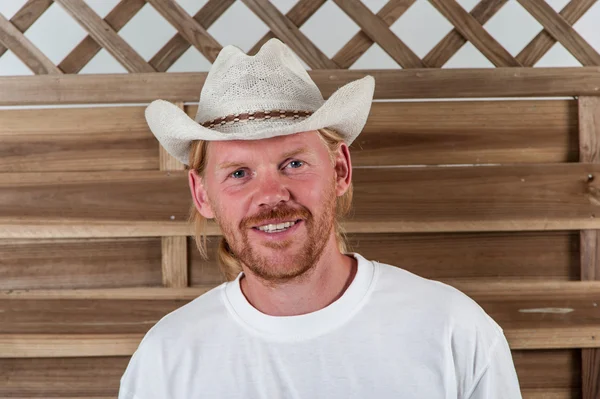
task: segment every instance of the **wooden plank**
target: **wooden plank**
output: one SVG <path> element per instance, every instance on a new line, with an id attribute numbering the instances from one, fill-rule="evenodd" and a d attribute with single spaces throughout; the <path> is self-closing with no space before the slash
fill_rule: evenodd
<path id="1" fill-rule="evenodd" d="M 120 379 L 126 368 L 129 361 L 128 355 L 121 357 L 71 358 L 11 359 L 0 359 L 0 373 L 3 377 L 3 382 L 0 386 L 0 396 L 6 398 L 10 397 L 29 398 L 39 397 L 54 398 L 85 398 L 89 399 L 116 398 L 118 394 Z"/>
<path id="2" fill-rule="evenodd" d="M 600 164 L 600 97 L 580 97 L 578 101 L 579 105 L 580 161 L 585 162 Z M 581 280 L 600 280 L 600 247 L 598 230 L 582 230 L 580 234 L 581 240 Z M 600 349 L 582 349 L 582 377 L 583 399 L 600 397 Z"/>
<path id="3" fill-rule="evenodd" d="M 472 43 L 481 53 L 497 67 L 516 67 L 520 66 L 519 62 L 486 31 L 481 24 L 458 3 L 455 1 L 429 0 L 435 8 L 450 21 L 454 25 L 456 30 L 466 39 Z"/>
<path id="4" fill-rule="evenodd" d="M 117 287 L 161 286 L 160 259 L 160 240 L 156 238 L 119 238 L 117 239 L 66 239 L 26 240 L 22 239 L 10 240 L 0 239 L 0 289 L 61 289 Z"/>
<path id="5" fill-rule="evenodd" d="M 351 147 L 353 167 L 372 166 L 464 164 L 543 163 L 577 162 L 579 158 L 578 143 L 578 115 L 577 102 L 573 100 L 523 100 L 519 101 L 403 102 L 373 102 L 366 126 Z M 196 105 L 187 107 L 188 116 L 195 118 L 197 110 Z"/>
<path id="6" fill-rule="evenodd" d="M 516 58 L 523 66 L 530 67 L 534 66 L 551 48 L 557 41 L 544 29 L 518 54 Z M 572 26 L 595 4 L 597 0 L 572 0 L 560 11 L 560 15 Z"/>
<path id="7" fill-rule="evenodd" d="M 352 215 L 344 224 L 349 233 L 509 231 L 563 230 L 597 229 L 600 225 L 600 202 L 597 198 L 599 180 L 587 178 L 600 173 L 600 164 L 546 164 L 466 167 L 437 167 L 359 168 L 354 170 L 355 200 Z M 186 172 L 111 172 L 19 173 L 0 174 L 0 238 L 145 236 L 188 235 L 192 232 L 187 222 L 190 202 Z M 209 235 L 219 234 L 216 226 L 209 222 L 207 230 Z"/>
<path id="8" fill-rule="evenodd" d="M 576 397 L 576 391 L 581 389 L 580 381 L 581 369 L 579 358 L 579 350 L 536 350 L 532 351 L 514 350 L 512 355 L 520 386 L 524 398 L 535 398 L 556 399 L 560 398 L 571 399 Z"/>
<path id="9" fill-rule="evenodd" d="M 28 0 L 26 4 L 9 20 L 20 32 L 24 33 L 52 4 L 54 0 Z M 0 57 L 9 49 L 0 42 Z"/>
<path id="10" fill-rule="evenodd" d="M 337 5 L 354 21 L 369 38 L 375 42 L 403 68 L 423 68 L 427 66 L 405 43 L 400 40 L 397 35 L 390 30 L 388 25 L 383 20 L 372 13 L 368 7 L 359 0 L 334 0 Z"/>
<path id="11" fill-rule="evenodd" d="M 86 30 L 93 39 L 105 49 L 126 69 L 130 72 L 156 72 L 124 39 L 122 39 L 108 23 L 101 18 L 82 0 L 54 0 L 58 3 Z"/>
<path id="12" fill-rule="evenodd" d="M 173 288 L 163 287 L 138 287 L 116 288 L 78 289 L 71 289 L 67 290 L 63 289 L 48 290 L 40 289 L 33 290 L 27 289 L 23 290 L 15 289 L 0 291 L 0 299 L 25 299 L 46 300 L 62 299 L 91 300 L 139 300 L 150 301 L 154 300 L 158 301 L 165 300 L 184 300 L 188 301 L 192 300 L 214 288 L 217 284 L 194 287 Z M 591 290 L 595 288 L 594 284 L 587 284 Z M 583 283 L 583 287 L 586 288 L 586 283 Z"/>
<path id="13" fill-rule="evenodd" d="M 66 299 L 58 297 L 51 297 L 36 299 L 15 298 L 7 299 L 4 294 L 0 300 L 0 307 L 5 311 L 0 314 L 0 358 L 43 357 L 120 356 L 131 354 L 144 333 L 156 322 L 166 314 L 188 302 L 188 300 L 156 299 L 147 300 L 110 298 L 106 299 Z M 511 282 L 502 284 L 490 284 L 470 283 L 456 286 L 479 303 L 489 315 L 502 326 L 512 349 L 563 349 L 600 346 L 597 324 L 599 315 L 591 304 L 600 301 L 600 284 L 596 282 L 519 283 Z"/>
<path id="14" fill-rule="evenodd" d="M 161 238 L 162 258 L 161 262 L 162 266 L 162 280 L 165 287 L 179 288 L 188 286 L 187 239 L 185 236 L 166 236 Z M 185 165 L 172 156 L 160 145 L 159 152 L 159 169 L 162 171 L 180 171 L 185 170 Z M 180 109 L 184 110 L 184 106 L 183 102 L 175 102 Z"/>
<path id="15" fill-rule="evenodd" d="M 0 110 L 0 172 L 86 171 L 131 170 L 156 170 L 159 159 L 158 142 L 149 130 L 144 115 L 144 107 L 137 106 L 123 107 L 66 108 Z"/>
<path id="16" fill-rule="evenodd" d="M 561 15 L 557 14 L 551 6 L 543 0 L 518 0 L 521 5 L 544 27 L 546 31 L 565 47 L 575 58 L 585 66 L 596 66 L 600 65 L 600 54 L 588 43 L 579 34 Z"/>
<path id="17" fill-rule="evenodd" d="M 374 42 L 365 32 L 361 30 L 353 36 L 351 40 L 346 43 L 336 54 L 332 59 L 336 63 L 343 69 L 349 68 L 371 47 Z M 416 1 L 414 0 L 389 0 L 378 12 L 376 16 L 384 22 L 389 27 L 404 14 L 409 7 Z M 425 65 L 429 65 L 426 61 L 422 61 Z"/>
<path id="18" fill-rule="evenodd" d="M 499 279 L 517 281 L 572 281 L 579 280 L 580 274 L 579 251 L 579 232 L 557 232 L 464 233 L 434 234 L 349 234 L 348 240 L 351 251 L 359 253 L 369 259 L 375 259 L 381 262 L 397 266 L 423 277 L 442 281 L 451 284 L 471 282 L 491 282 Z M 217 284 L 225 280 L 220 271 L 216 255 L 220 236 L 207 238 L 209 261 L 202 259 L 196 250 L 190 251 L 190 281 L 192 285 Z M 193 247 L 194 243 L 191 239 L 189 245 Z"/>
<path id="19" fill-rule="evenodd" d="M 188 50 L 191 45 L 180 33 L 176 33 L 148 62 L 159 72 L 165 72 Z M 210 0 L 192 17 L 206 30 L 236 1 L 234 0 Z"/>
<path id="20" fill-rule="evenodd" d="M 102 397 L 116 397 L 120 378 L 128 363 L 129 357 L 70 358 L 51 358 L 31 359 L 21 358 L 0 360 L 0 369 L 7 378 L 4 385 L 0 386 L 0 396 L 27 398 L 39 397 L 66 398 L 82 397 L 98 399 Z M 513 351 L 513 356 L 524 398 L 570 399 L 576 396 L 564 396 L 572 390 L 581 389 L 575 383 L 578 379 L 578 365 L 573 361 L 578 351 L 572 350 L 556 350 L 554 351 Z"/>
<path id="21" fill-rule="evenodd" d="M 285 16 L 297 27 L 301 27 L 327 0 L 299 0 L 289 11 Z M 249 55 L 255 55 L 264 44 L 269 40 L 277 37 L 272 31 L 268 31 L 247 53 Z"/>
<path id="22" fill-rule="evenodd" d="M 412 103 L 404 102 L 374 103 L 365 128 L 352 146 L 353 166 L 372 166 L 432 164 L 531 163 L 573 162 L 578 161 L 577 104 L 573 100 L 535 101 L 426 102 Z M 0 172 L 74 171 L 93 170 L 155 170 L 159 158 L 158 143 L 149 130 L 143 114 L 144 106 L 119 107 L 34 109 L 0 110 Z M 197 106 L 186 107 L 189 117 L 195 117 Z"/>
<path id="23" fill-rule="evenodd" d="M 392 70 L 314 70 L 308 72 L 326 98 L 343 85 L 367 75 L 373 76 L 376 80 L 375 99 L 471 98 L 518 97 L 547 97 L 600 95 L 600 67 L 578 67 L 572 68 L 426 69 Z M 22 77 L 18 76 L 0 77 L 0 106 L 12 105 L 107 103 L 135 103 L 151 101 L 157 98 L 172 101 L 197 102 L 207 73 L 190 73 L 109 74 L 87 75 L 35 76 Z"/>
<path id="24" fill-rule="evenodd" d="M 0 13 L 0 42 L 9 49 L 28 67 L 36 74 L 62 74 L 62 71 L 56 67 L 52 61 L 44 54 L 28 39 L 7 19 Z"/>
<path id="25" fill-rule="evenodd" d="M 84 357 L 131 356 L 137 348 L 145 333 L 119 334 L 36 334 L 0 334 L 0 358 L 39 358 Z"/>
<path id="26" fill-rule="evenodd" d="M 440 68 L 468 41 L 459 32 L 455 27 L 422 59 L 426 64 L 433 68 Z M 471 10 L 470 15 L 482 26 L 504 6 L 508 0 L 482 0 Z"/>
<path id="27" fill-rule="evenodd" d="M 186 40 L 203 54 L 211 63 L 214 62 L 222 48 L 220 44 L 208 33 L 206 29 L 187 13 L 179 4 L 172 0 L 147 0 Z"/>
<path id="28" fill-rule="evenodd" d="M 339 66 L 333 62 L 302 33 L 295 24 L 291 21 L 283 14 L 268 0 L 242 0 L 246 6 L 258 16 L 280 40 L 290 47 L 295 54 L 303 60 L 311 69 L 335 69 Z"/>
<path id="29" fill-rule="evenodd" d="M 59 65 L 59 68 L 66 73 L 76 74 L 103 48 L 89 34 L 67 55 Z M 116 32 L 120 31 L 137 13 L 146 3 L 144 0 L 121 0 L 110 12 L 104 19 L 107 24 Z"/>

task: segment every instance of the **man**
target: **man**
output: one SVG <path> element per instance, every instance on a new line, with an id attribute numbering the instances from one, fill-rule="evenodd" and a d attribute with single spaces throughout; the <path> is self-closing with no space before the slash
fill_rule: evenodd
<path id="1" fill-rule="evenodd" d="M 211 68 L 201 93 L 198 113 L 194 121 L 174 105 L 157 99 L 145 113 L 150 127 L 167 151 L 190 166 L 189 181 L 194 204 L 194 221 L 199 227 L 205 219 L 215 219 L 224 234 L 218 256 L 230 280 L 163 318 L 145 336 L 121 380 L 120 399 L 186 398 L 409 398 L 446 399 L 521 398 L 510 350 L 501 328 L 471 299 L 450 286 L 422 278 L 401 269 L 367 260 L 358 254 L 346 252 L 338 219 L 350 208 L 352 168 L 348 147 L 366 123 L 375 84 L 371 76 L 344 85 L 326 101 L 290 49 L 273 38 L 252 58 L 231 45 L 224 48 Z M 204 252 L 202 237 L 196 236 L 198 247 Z"/>

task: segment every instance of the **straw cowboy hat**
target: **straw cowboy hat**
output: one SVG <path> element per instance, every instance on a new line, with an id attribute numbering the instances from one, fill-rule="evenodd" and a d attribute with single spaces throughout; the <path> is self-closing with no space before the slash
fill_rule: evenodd
<path id="1" fill-rule="evenodd" d="M 195 140 L 255 140 L 313 130 L 328 127 L 340 133 L 348 145 L 358 136 L 365 124 L 370 110 L 374 89 L 374 77 L 366 76 L 342 86 L 325 101 L 321 93 L 291 49 L 278 39 L 269 39 L 254 56 L 248 56 L 235 46 L 229 45 L 221 50 L 207 76 L 200 95 L 198 110 L 195 119 L 191 119 L 184 111 L 170 102 L 156 99 L 146 108 L 145 115 L 149 127 L 166 151 L 185 164 L 189 163 L 189 153 L 191 142 Z"/>

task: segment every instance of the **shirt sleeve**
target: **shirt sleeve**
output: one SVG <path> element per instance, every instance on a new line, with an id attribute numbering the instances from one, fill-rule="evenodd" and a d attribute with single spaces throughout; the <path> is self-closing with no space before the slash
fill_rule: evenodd
<path id="1" fill-rule="evenodd" d="M 510 349 L 505 337 L 502 333 L 495 343 L 488 363 L 475 383 L 470 393 L 467 392 L 466 399 L 522 399 L 520 388 Z"/>

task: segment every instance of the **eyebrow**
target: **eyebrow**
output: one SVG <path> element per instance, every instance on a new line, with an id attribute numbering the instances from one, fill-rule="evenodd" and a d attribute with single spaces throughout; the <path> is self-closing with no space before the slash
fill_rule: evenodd
<path id="1" fill-rule="evenodd" d="M 284 153 L 282 156 L 283 159 L 286 159 L 294 157 L 300 154 L 306 153 L 312 155 L 314 152 L 307 147 L 303 147 Z M 220 170 L 232 168 L 237 168 L 245 166 L 245 164 L 240 162 L 223 162 L 217 166 L 217 170 Z"/>

